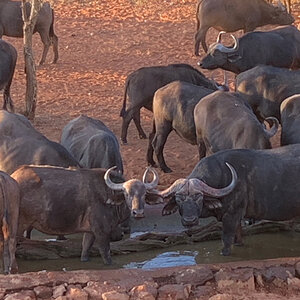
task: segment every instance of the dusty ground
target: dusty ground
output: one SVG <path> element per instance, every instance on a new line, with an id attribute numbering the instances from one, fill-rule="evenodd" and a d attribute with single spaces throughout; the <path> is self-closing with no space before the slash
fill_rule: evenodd
<path id="1" fill-rule="evenodd" d="M 129 73 L 143 66 L 163 65 L 171 63 L 188 63 L 195 66 L 199 59 L 193 55 L 195 27 L 195 12 L 196 0 L 92 0 L 88 1 L 56 0 L 53 6 L 55 10 L 55 31 L 59 38 L 59 50 L 60 58 L 56 65 L 50 64 L 53 53 L 49 53 L 46 64 L 38 69 L 37 73 L 38 85 L 38 101 L 34 126 L 52 140 L 59 141 L 61 131 L 68 121 L 82 114 L 101 119 L 119 138 L 122 120 L 118 115 L 122 105 L 125 79 Z M 175 134 L 171 134 L 165 148 L 165 157 L 168 165 L 175 171 L 170 174 L 163 174 L 160 170 L 160 188 L 165 187 L 180 177 L 184 177 L 190 173 L 197 161 L 197 148 L 181 141 Z M 138 140 L 136 128 L 131 122 L 128 137 L 129 144 L 121 147 L 124 162 L 126 178 L 136 177 L 140 178 L 146 165 L 146 157 L 147 140 Z M 25 104 L 24 100 L 25 80 L 21 39 L 4 38 L 16 46 L 18 50 L 19 57 L 12 87 L 12 94 L 18 112 L 24 111 Z M 151 123 L 151 112 L 142 110 L 142 123 L 146 132 L 150 133 Z M 37 62 L 41 54 L 41 42 L 39 36 L 35 34 L 34 41 L 34 49 Z M 293 6 L 296 25 L 300 24 L 300 7 L 299 3 Z M 208 35 L 209 43 L 215 40 L 216 32 L 212 29 Z M 222 73 L 217 70 L 213 78 L 222 81 Z M 211 72 L 203 71 L 206 75 L 211 76 Z M 233 77 L 231 74 L 231 87 Z"/>
<path id="2" fill-rule="evenodd" d="M 37 74 L 38 84 L 38 101 L 34 126 L 49 138 L 54 140 L 59 141 L 61 130 L 70 120 L 82 114 L 101 119 L 119 138 L 121 129 L 121 119 L 119 115 L 123 99 L 125 79 L 129 73 L 143 66 L 163 65 L 171 63 L 188 63 L 195 66 L 199 59 L 193 55 L 195 27 L 195 12 L 196 0 L 118 0 L 114 1 L 104 0 L 79 1 L 67 0 L 56 0 L 53 6 L 55 10 L 55 31 L 59 38 L 59 49 L 60 57 L 57 65 L 50 64 L 52 53 L 48 54 L 47 63 L 43 66 L 38 68 Z M 165 156 L 167 163 L 173 170 L 173 174 L 164 174 L 160 172 L 160 184 L 163 188 L 179 177 L 184 177 L 189 174 L 197 162 L 197 147 L 182 142 L 175 133 L 170 136 L 165 148 Z M 125 168 L 125 176 L 128 178 L 141 176 L 146 165 L 146 152 L 148 140 L 138 140 L 136 129 L 132 121 L 129 129 L 128 136 L 129 145 L 121 147 Z M 25 80 L 23 62 L 22 39 L 5 38 L 17 47 L 19 55 L 18 63 L 12 87 L 12 95 L 18 111 L 24 111 L 24 98 Z M 142 123 L 146 132 L 150 133 L 152 112 L 142 110 Z M 42 45 L 39 36 L 34 35 L 34 49 L 37 62 L 40 58 Z M 208 43 L 215 41 L 217 32 L 212 28 L 208 35 Z M 294 5 L 296 24 L 300 23 L 299 8 L 299 3 Z M 223 74 L 221 71 L 214 71 L 214 78 L 221 82 Z M 207 76 L 211 76 L 213 72 L 203 71 Z M 233 78 L 230 74 L 231 87 Z"/>

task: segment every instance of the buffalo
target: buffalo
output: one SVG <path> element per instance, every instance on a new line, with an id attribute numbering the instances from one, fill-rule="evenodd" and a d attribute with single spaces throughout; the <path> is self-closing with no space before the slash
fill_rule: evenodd
<path id="1" fill-rule="evenodd" d="M 15 69 L 17 58 L 17 52 L 15 48 L 10 44 L 0 39 L 0 90 L 4 90 L 3 95 L 3 109 L 7 110 L 8 109 L 13 112 L 14 111 L 14 107 L 13 102 L 10 95 L 10 89 Z"/>
<path id="2" fill-rule="evenodd" d="M 205 96 L 213 92 L 217 89 L 216 87 L 208 88 L 181 81 L 174 81 L 156 91 L 153 100 L 153 129 L 149 136 L 149 140 L 147 154 L 148 165 L 157 166 L 153 158 L 153 151 L 156 154 L 160 168 L 166 173 L 173 172 L 166 164 L 163 154 L 163 149 L 169 134 L 173 130 L 185 141 L 193 145 L 197 145 L 195 126 L 193 115 L 194 108 L 199 101 Z"/>
<path id="3" fill-rule="evenodd" d="M 281 146 L 286 145 L 300 143 L 300 94 L 296 94 L 290 97 L 289 97 L 282 102 L 280 107 L 281 115 L 281 123 L 282 127 L 281 134 Z"/>
<path id="4" fill-rule="evenodd" d="M 4 110 L 0 110 L 0 170 L 1 170 L 9 174 L 13 173 L 19 166 L 24 164 L 47 165 L 66 167 L 72 166 L 75 167 L 80 167 L 80 165 L 77 161 L 63 146 L 58 143 L 51 141 L 35 129 L 27 118 L 20 114 L 15 114 Z"/>
<path id="5" fill-rule="evenodd" d="M 274 6 L 263 0 L 242 1 L 238 0 L 199 0 L 197 6 L 197 11 L 196 15 L 197 23 L 197 32 L 195 36 L 195 55 L 198 55 L 200 42 L 205 52 L 207 52 L 207 46 L 205 40 L 206 34 L 210 27 L 213 27 L 218 30 L 229 32 L 233 32 L 242 29 L 244 33 L 252 31 L 257 27 L 269 24 L 285 25 L 289 25 L 293 23 L 294 19 L 291 14 L 289 14 L 283 4 L 278 0 L 278 6 Z"/>
<path id="6" fill-rule="evenodd" d="M 0 234 L 0 252 L 2 255 L 3 260 L 3 264 L 4 273 L 8 274 L 11 273 L 15 273 L 18 271 L 18 267 L 15 256 L 17 240 L 18 221 L 19 217 L 20 197 L 20 192 L 18 184 L 13 178 L 4 172 L 0 172 L 0 227 L 1 225 Z"/>
<path id="7" fill-rule="evenodd" d="M 110 241 L 117 226 L 131 216 L 128 204 L 133 212 L 136 204 L 136 197 L 132 198 L 128 194 L 130 189 L 135 190 L 135 195 L 144 195 L 139 190 L 142 186 L 144 192 L 147 189 L 151 190 L 155 188 L 157 184 L 157 177 L 151 183 L 137 184 L 137 180 L 132 179 L 125 182 L 120 173 L 103 169 L 65 168 L 46 166 L 27 166 L 25 165 L 16 170 L 11 176 L 18 182 L 22 196 L 21 200 L 18 233 L 20 237 L 28 227 L 32 227 L 46 234 L 65 235 L 80 232 L 84 232 L 82 247 L 81 260 L 84 261 L 88 260 L 88 253 L 94 242 L 96 242 L 101 256 L 105 264 L 111 264 L 110 250 Z M 113 181 L 115 185 L 122 185 L 122 190 L 118 189 L 112 189 L 105 183 L 108 182 L 109 184 Z"/>
<path id="8" fill-rule="evenodd" d="M 54 11 L 50 6 L 49 2 L 44 2 L 39 12 L 33 32 L 33 33 L 38 32 L 41 38 L 42 42 L 44 46 L 42 56 L 39 63 L 41 65 L 45 62 L 48 51 L 51 44 L 53 45 L 53 49 L 54 55 L 53 63 L 56 63 L 58 59 L 58 38 L 54 32 Z M 21 8 L 22 2 L 20 1 L 0 0 L 0 39 L 3 35 L 11 37 L 23 37 L 23 25 L 22 12 Z M 30 13 L 30 4 L 26 2 L 26 9 L 28 16 Z"/>
<path id="9" fill-rule="evenodd" d="M 224 93 L 224 92 L 217 91 L 206 96 L 195 106 L 194 113 L 194 118 L 197 140 L 197 144 L 199 147 L 199 155 L 200 159 L 221 150 L 239 148 L 262 149 L 271 149 L 270 138 L 275 135 L 278 129 L 279 124 L 278 119 L 270 117 L 265 120 L 274 124 L 270 130 L 266 130 L 264 124 L 260 123 L 249 105 L 240 94 L 233 92 Z"/>
<path id="10" fill-rule="evenodd" d="M 258 65 L 271 65 L 277 67 L 296 69 L 300 67 L 300 31 L 295 27 L 291 25 L 287 26 L 281 26 L 271 30 L 265 31 L 258 31 L 250 32 L 238 39 L 231 35 L 234 40 L 234 47 L 227 47 L 220 43 L 218 38 L 217 42 L 210 45 L 207 55 L 198 63 L 202 69 L 210 69 L 210 70 L 219 68 L 230 71 L 236 74 L 246 71 Z"/>
<path id="11" fill-rule="evenodd" d="M 123 173 L 123 168 L 122 157 L 121 157 L 119 144 L 117 139 L 113 132 L 101 121 L 84 115 L 82 115 L 70 121 L 63 129 L 60 143 L 69 151 L 80 164 L 82 166 L 86 168 L 103 168 L 107 169 L 117 165 L 117 169 Z"/>
<path id="12" fill-rule="evenodd" d="M 147 137 L 143 130 L 140 123 L 140 109 L 143 107 L 152 112 L 152 105 L 154 93 L 160 88 L 169 83 L 178 80 L 183 81 L 213 89 L 215 88 L 216 84 L 213 80 L 208 79 L 199 71 L 187 64 L 171 64 L 166 66 L 160 66 L 144 67 L 137 70 L 128 75 L 126 79 L 123 104 L 120 115 L 123 119 L 122 125 L 121 140 L 122 144 L 127 144 L 127 133 L 130 122 L 133 119 L 139 133 L 139 137 L 143 139 Z M 129 103 L 126 110 L 126 103 L 127 97 Z"/>
<path id="13" fill-rule="evenodd" d="M 166 215 L 179 211 L 183 226 L 190 226 L 197 225 L 200 218 L 214 216 L 223 223 L 223 229 L 222 238 L 223 244 L 222 255 L 231 255 L 231 246 L 235 240 L 241 244 L 241 219 L 250 218 L 257 220 L 263 219 L 277 221 L 289 220 L 300 215 L 300 202 L 299 198 L 300 188 L 298 181 L 300 170 L 300 144 L 295 144 L 273 149 L 256 150 L 252 149 L 233 149 L 220 151 L 201 160 L 186 179 L 178 179 L 168 188 L 159 194 L 168 201 L 161 214 Z"/>
<path id="14" fill-rule="evenodd" d="M 280 105 L 284 99 L 300 92 L 300 71 L 274 67 L 272 66 L 259 65 L 236 76 L 236 91 L 242 94 L 243 98 L 245 98 L 252 108 L 254 112 L 260 121 L 267 117 L 274 116 L 280 121 L 281 120 L 280 111 Z"/>

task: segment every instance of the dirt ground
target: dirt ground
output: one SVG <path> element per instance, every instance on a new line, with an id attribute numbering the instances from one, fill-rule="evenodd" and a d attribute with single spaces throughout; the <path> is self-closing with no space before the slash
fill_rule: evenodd
<path id="1" fill-rule="evenodd" d="M 55 31 L 59 39 L 59 59 L 56 65 L 51 64 L 52 52 L 48 54 L 46 64 L 37 68 L 38 94 L 36 116 L 33 125 L 50 139 L 59 141 L 62 128 L 72 119 L 82 114 L 101 119 L 119 138 L 121 130 L 121 119 L 119 115 L 123 99 L 125 79 L 129 73 L 141 67 L 177 63 L 188 63 L 195 66 L 200 59 L 193 55 L 195 30 L 196 26 L 195 17 L 196 0 L 79 0 L 56 0 L 53 4 L 55 12 Z M 172 174 L 165 174 L 158 170 L 160 177 L 160 189 L 165 188 L 175 180 L 190 173 L 198 160 L 196 147 L 184 142 L 173 132 L 166 143 L 165 152 L 166 163 L 174 170 Z M 132 121 L 128 134 L 128 145 L 121 146 L 126 178 L 141 178 L 146 166 L 146 152 L 148 140 L 139 140 L 136 129 Z M 5 38 L 18 48 L 19 57 L 11 91 L 17 112 L 24 112 L 25 104 L 24 100 L 25 86 L 24 64 L 22 49 L 22 39 Z M 152 113 L 141 110 L 142 125 L 146 132 L 150 133 Z M 37 62 L 40 58 L 42 46 L 39 36 L 35 35 L 33 44 Z M 300 21 L 300 3 L 293 4 L 293 14 L 299 27 Z M 215 40 L 217 32 L 211 28 L 208 34 L 208 44 Z M 216 80 L 222 81 L 223 73 L 218 70 L 213 73 Z M 207 76 L 211 76 L 213 72 L 203 71 Z M 230 78 L 231 87 L 233 87 L 233 74 Z"/>
<path id="2" fill-rule="evenodd" d="M 119 138 L 121 129 L 121 120 L 119 113 L 122 105 L 124 90 L 124 83 L 128 74 L 137 69 L 144 66 L 164 65 L 172 63 L 188 63 L 195 66 L 200 59 L 193 55 L 195 27 L 195 14 L 196 0 L 118 0 L 114 1 L 102 0 L 81 1 L 65 0 L 57 0 L 53 5 L 55 12 L 55 31 L 59 38 L 59 51 L 60 57 L 58 63 L 54 65 L 50 63 L 52 59 L 52 51 L 48 55 L 46 64 L 37 68 L 38 96 L 36 115 L 33 125 L 50 139 L 59 141 L 62 128 L 72 119 L 82 114 L 101 119 Z M 177 179 L 189 174 L 197 162 L 197 148 L 181 141 L 175 133 L 171 133 L 165 148 L 165 160 L 174 172 L 170 174 L 163 174 L 160 170 L 160 188 L 164 188 Z M 132 122 L 129 129 L 127 146 L 121 146 L 126 178 L 141 177 L 146 167 L 146 152 L 148 141 L 138 139 L 136 128 Z M 18 112 L 24 111 L 25 104 L 24 100 L 25 82 L 22 39 L 5 38 L 18 48 L 19 57 L 12 87 L 12 95 Z M 141 113 L 142 123 L 146 133 L 150 133 L 152 113 L 143 109 Z M 40 58 L 42 46 L 38 33 L 34 37 L 34 51 L 37 62 Z M 215 41 L 217 32 L 212 28 L 208 35 L 208 43 Z M 223 72 L 216 70 L 213 77 L 219 81 L 223 81 Z M 202 71 L 208 76 L 213 76 L 211 71 Z M 300 18 L 296 12 L 295 15 L 299 24 Z M 298 10 L 299 6 L 295 4 L 293 8 Z M 233 75 L 230 76 L 232 86 Z"/>

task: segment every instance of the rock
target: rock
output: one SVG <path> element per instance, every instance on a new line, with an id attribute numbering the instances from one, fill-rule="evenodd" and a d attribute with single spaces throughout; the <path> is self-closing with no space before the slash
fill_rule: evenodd
<path id="1" fill-rule="evenodd" d="M 285 289 L 286 285 L 286 281 L 283 281 L 285 280 L 279 278 L 275 278 L 272 282 L 273 285 L 282 289 Z"/>
<path id="2" fill-rule="evenodd" d="M 112 292 L 107 292 L 102 294 L 102 299 L 105 300 L 129 300 L 129 295 L 128 295 L 125 293 L 121 293 L 114 291 L 110 291 Z"/>
<path id="3" fill-rule="evenodd" d="M 142 285 L 136 286 L 132 288 L 130 292 L 131 300 L 138 299 L 145 299 L 150 300 L 152 295 L 153 300 L 154 299 L 155 299 L 157 295 L 158 291 L 157 292 L 158 284 L 153 281 L 154 282 L 146 282 Z"/>
<path id="4" fill-rule="evenodd" d="M 68 289 L 66 295 L 68 299 L 77 300 L 88 300 L 89 294 L 80 287 L 76 286 L 68 286 Z"/>
<path id="5" fill-rule="evenodd" d="M 257 286 L 264 287 L 264 282 L 261 274 L 257 274 L 255 277 L 256 281 L 256 283 L 259 285 Z"/>
<path id="6" fill-rule="evenodd" d="M 193 299 L 201 299 L 201 297 L 207 299 L 207 297 L 213 295 L 214 291 L 214 288 L 211 286 L 198 286 L 193 292 Z"/>
<path id="7" fill-rule="evenodd" d="M 55 298 L 55 299 L 59 297 L 59 296 L 63 296 L 65 294 L 66 290 L 65 284 L 62 284 L 53 288 L 53 298 Z"/>
<path id="8" fill-rule="evenodd" d="M 121 288 L 118 286 L 111 284 L 108 282 L 107 281 L 103 282 L 97 282 L 91 281 L 89 282 L 88 282 L 86 287 L 83 290 L 88 293 L 89 297 L 92 299 L 99 299 L 99 295 L 101 295 L 104 293 L 113 291 L 117 291 L 121 293 L 126 292 L 126 290 Z"/>
<path id="9" fill-rule="evenodd" d="M 43 299 L 51 298 L 52 294 L 52 288 L 45 286 L 39 286 L 34 288 L 34 291 L 37 297 Z"/>
<path id="10" fill-rule="evenodd" d="M 262 276 L 265 281 L 269 283 L 273 281 L 276 278 L 280 279 L 286 282 L 287 280 L 287 278 L 291 278 L 295 276 L 295 268 L 293 267 L 288 267 L 274 266 L 261 271 Z"/>
<path id="11" fill-rule="evenodd" d="M 233 300 L 233 296 L 228 294 L 218 294 L 216 295 L 215 295 L 209 298 L 209 300 Z"/>
<path id="12" fill-rule="evenodd" d="M 293 278 L 289 278 L 287 279 L 288 289 L 294 291 L 300 291 L 300 279 L 299 279 L 295 277 Z"/>
<path id="13" fill-rule="evenodd" d="M 169 284 L 161 287 L 158 291 L 158 295 L 157 300 L 183 300 L 188 299 L 189 295 L 191 291 L 191 285 L 190 285 Z"/>
<path id="14" fill-rule="evenodd" d="M 6 295 L 8 296 L 4 297 L 4 300 L 36 300 L 36 296 L 34 292 L 29 290 L 25 290 L 27 291 L 22 291 L 17 293 Z"/>
<path id="15" fill-rule="evenodd" d="M 195 285 L 203 285 L 208 281 L 213 279 L 214 277 L 213 273 L 210 268 L 201 266 L 197 269 L 193 268 L 189 268 L 185 270 L 178 272 L 178 274 L 176 277 L 176 281 L 178 284 L 182 283 L 184 284 L 193 282 L 192 283 Z"/>
<path id="16" fill-rule="evenodd" d="M 300 277 L 300 261 L 295 264 L 296 275 L 299 277 Z"/>
<path id="17" fill-rule="evenodd" d="M 215 279 L 217 283 L 218 289 L 222 291 L 228 289 L 232 289 L 236 291 L 247 289 L 248 290 L 255 290 L 255 285 L 254 280 L 253 269 L 249 268 L 245 268 L 243 269 L 239 269 L 229 270 L 220 269 L 220 271 L 215 274 Z"/>

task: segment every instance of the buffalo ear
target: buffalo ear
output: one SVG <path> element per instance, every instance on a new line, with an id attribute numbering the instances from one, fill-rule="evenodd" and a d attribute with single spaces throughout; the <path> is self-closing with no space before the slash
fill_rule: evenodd
<path id="1" fill-rule="evenodd" d="M 154 190 L 149 190 L 151 191 L 147 191 L 145 199 L 145 202 L 150 205 L 153 205 L 163 203 L 164 201 L 163 197 L 160 195 L 159 195 L 158 191 Z"/>
<path id="2" fill-rule="evenodd" d="M 124 203 L 125 201 L 125 199 L 124 194 L 119 192 L 120 193 L 113 193 L 113 195 L 110 195 L 107 199 L 105 203 L 109 205 L 120 205 Z"/>
<path id="3" fill-rule="evenodd" d="M 175 213 L 178 209 L 177 202 L 176 204 L 175 197 L 172 197 L 169 202 L 165 205 L 162 211 L 162 216 L 170 215 L 171 214 Z"/>

